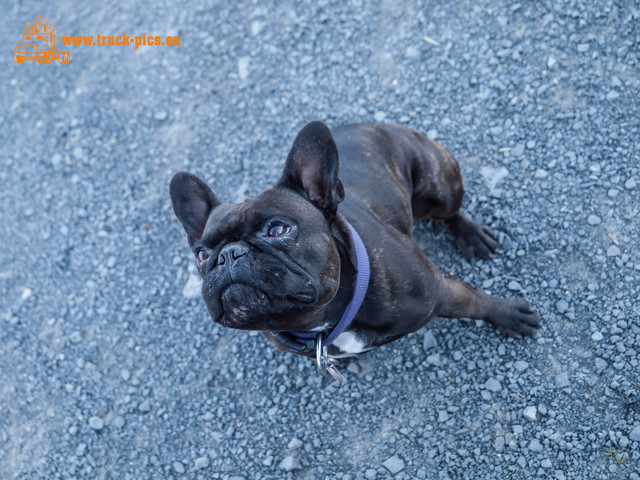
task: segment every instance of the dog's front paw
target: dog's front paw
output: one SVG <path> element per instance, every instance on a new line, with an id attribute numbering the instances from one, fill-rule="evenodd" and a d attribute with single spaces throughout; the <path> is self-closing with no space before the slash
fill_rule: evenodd
<path id="1" fill-rule="evenodd" d="M 541 318 L 538 312 L 535 311 L 530 303 L 524 299 L 519 298 L 517 299 L 500 299 L 500 304 L 490 315 L 486 321 L 494 326 L 504 335 L 511 338 L 517 338 L 521 336 L 531 336 L 540 326 Z"/>
<path id="2" fill-rule="evenodd" d="M 495 233 L 487 226 L 479 224 L 466 217 L 461 214 L 457 215 L 446 221 L 445 224 L 451 233 L 458 247 L 463 255 L 468 261 L 475 257 L 488 258 L 491 253 L 495 252 L 499 245 Z"/>

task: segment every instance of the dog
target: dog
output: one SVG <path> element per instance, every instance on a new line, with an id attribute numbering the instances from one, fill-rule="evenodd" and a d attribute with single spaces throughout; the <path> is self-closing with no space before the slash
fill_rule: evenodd
<path id="1" fill-rule="evenodd" d="M 523 298 L 506 299 L 495 297 L 441 275 L 412 238 L 413 221 L 427 217 L 443 223 L 466 259 L 486 258 L 499 247 L 495 233 L 487 227 L 473 221 L 460 212 L 464 192 L 458 163 L 444 146 L 404 126 L 389 124 L 352 124 L 331 129 L 318 120 L 305 125 L 294 140 L 277 185 L 240 204 L 221 203 L 206 183 L 188 172 L 176 173 L 169 186 L 174 212 L 185 230 L 202 279 L 202 296 L 213 321 L 230 328 L 258 331 L 283 351 L 317 358 L 318 367 L 338 376 L 335 359 L 356 355 L 397 339 L 424 326 L 432 317 L 482 319 L 509 337 L 531 336 L 541 324 L 540 314 Z"/>

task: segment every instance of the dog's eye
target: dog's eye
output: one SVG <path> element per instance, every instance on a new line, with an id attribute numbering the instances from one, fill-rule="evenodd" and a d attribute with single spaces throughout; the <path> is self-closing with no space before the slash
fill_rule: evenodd
<path id="1" fill-rule="evenodd" d="M 287 233 L 291 230 L 291 227 L 284 225 L 280 224 L 276 224 L 276 225 L 271 226 L 268 232 L 268 236 L 271 237 L 279 237 Z"/>
<path id="2" fill-rule="evenodd" d="M 204 249 L 200 249 L 196 254 L 198 262 L 201 263 L 205 261 L 209 256 L 209 254 Z"/>

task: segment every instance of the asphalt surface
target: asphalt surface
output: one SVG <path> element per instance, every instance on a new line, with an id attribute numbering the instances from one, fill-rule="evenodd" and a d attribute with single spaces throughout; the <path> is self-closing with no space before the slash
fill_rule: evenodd
<path id="1" fill-rule="evenodd" d="M 110 2 L 3 2 L 0 36 L 0 478 L 5 479 L 382 479 L 640 479 L 640 318 L 640 238 L 639 3 L 631 1 L 443 2 L 396 1 L 232 2 L 134 4 L 117 0 Z M 442 227 L 426 222 L 416 223 L 415 238 L 442 272 L 500 296 L 525 295 L 540 311 L 545 327 L 532 339 L 508 340 L 481 322 L 434 320 L 427 328 L 345 364 L 346 384 L 339 387 L 317 375 L 310 360 L 278 352 L 259 336 L 225 329 L 211 323 L 193 281 L 194 262 L 169 201 L 168 183 L 175 171 L 190 170 L 208 180 L 220 199 L 238 202 L 275 182 L 297 130 L 314 118 L 332 125 L 357 121 L 398 121 L 437 138 L 459 159 L 466 187 L 465 211 L 498 231 L 502 249 L 488 261 L 465 262 Z M 11 58 L 25 22 L 40 14 L 56 24 L 57 35 L 180 35 L 180 47 L 59 47 L 71 53 L 70 65 L 15 64 Z"/>

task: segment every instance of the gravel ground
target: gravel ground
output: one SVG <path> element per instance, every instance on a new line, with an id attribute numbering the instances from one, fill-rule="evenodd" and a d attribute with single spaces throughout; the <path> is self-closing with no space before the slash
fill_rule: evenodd
<path id="1" fill-rule="evenodd" d="M 640 154 L 639 150 L 640 6 L 632 1 L 545 0 L 534 2 L 371 1 L 257 2 L 207 2 L 206 6 L 114 1 L 103 4 L 31 1 L 4 3 L 0 33 L 0 335 L 0 478 L 159 479 L 175 478 L 240 479 L 640 479 L 640 316 Z M 417 224 L 414 236 L 440 270 L 497 295 L 525 295 L 541 312 L 545 327 L 532 339 L 509 341 L 481 322 L 435 320 L 421 331 L 353 360 L 344 367 L 349 382 L 340 387 L 316 375 L 311 360 L 278 352 L 259 336 L 225 329 L 212 324 L 193 283 L 194 263 L 170 204 L 167 183 L 175 172 L 186 168 L 211 182 L 219 198 L 234 202 L 259 192 L 276 180 L 298 128 L 313 118 L 335 125 L 355 121 L 394 121 L 421 130 L 448 146 L 460 162 L 467 191 L 464 209 L 499 232 L 502 250 L 488 261 L 465 262 L 442 227 L 426 222 Z M 57 25 L 57 35 L 133 34 L 181 35 L 180 47 L 69 47 L 70 65 L 17 64 L 10 60 L 25 21 L 42 14 Z"/>

